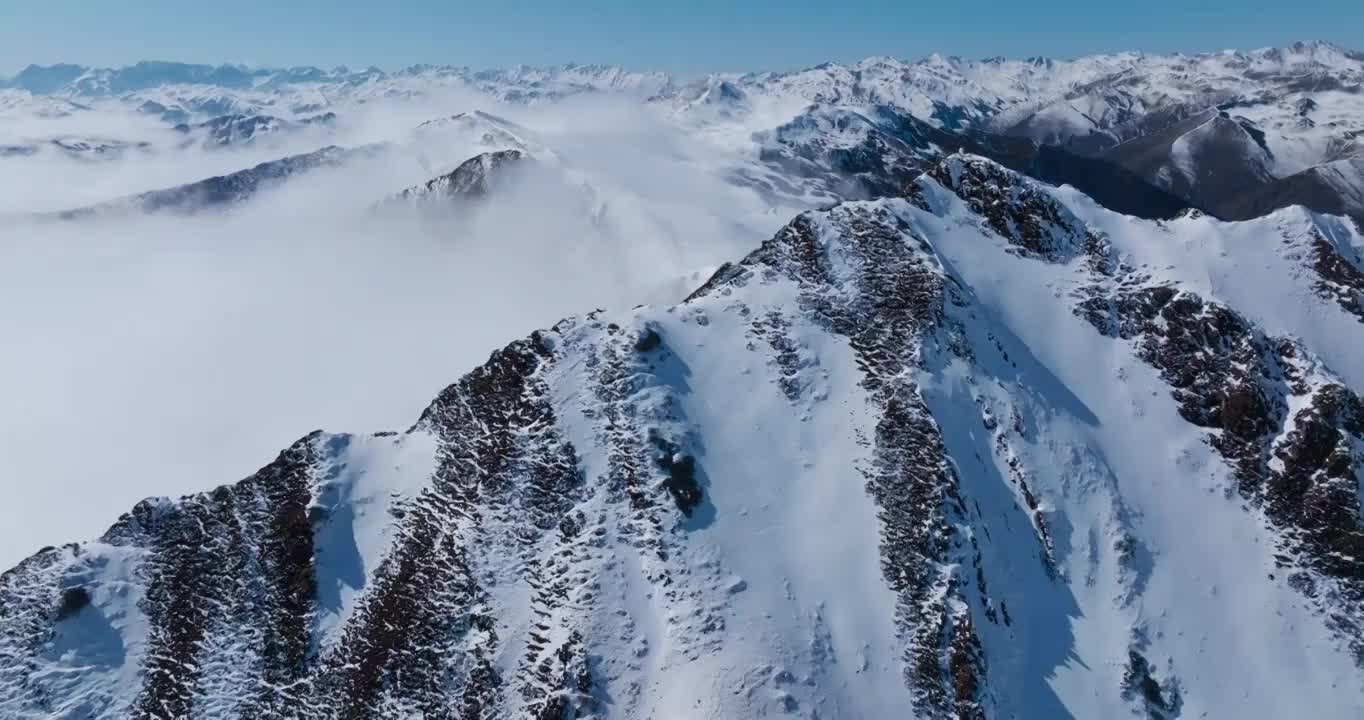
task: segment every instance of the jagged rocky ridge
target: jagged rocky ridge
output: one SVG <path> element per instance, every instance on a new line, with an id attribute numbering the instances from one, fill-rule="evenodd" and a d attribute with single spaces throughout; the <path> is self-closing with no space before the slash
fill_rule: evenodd
<path id="1" fill-rule="evenodd" d="M 61 136 L 37 141 L 23 141 L 12 144 L 0 145 L 0 158 L 11 157 L 28 157 L 47 150 L 54 150 L 62 153 L 68 157 L 81 160 L 109 160 L 123 157 L 134 151 L 147 151 L 151 146 L 149 142 L 93 137 Z"/>
<path id="2" fill-rule="evenodd" d="M 1359 472 L 1364 440 L 1357 364 L 1315 336 L 1274 338 L 1258 306 L 1206 297 L 1190 278 L 1157 272 L 1139 253 L 1216 223 L 1194 216 L 1156 225 L 1120 217 L 980 158 L 955 154 L 908 184 L 903 198 L 848 203 L 801 215 L 742 261 L 725 266 L 679 306 L 590 313 L 512 343 L 441 393 L 408 431 L 367 436 L 312 433 L 248 479 L 198 496 L 144 501 L 95 542 L 44 549 L 0 578 L 0 708 L 7 717 L 537 717 L 759 716 L 948 718 L 1282 716 L 1286 711 L 1345 718 L 1364 701 L 1358 636 L 1363 617 Z M 1298 263 L 1317 312 L 1345 320 L 1334 332 L 1361 331 L 1344 296 L 1364 290 L 1346 228 L 1307 215 L 1282 218 L 1285 262 Z"/>
<path id="3" fill-rule="evenodd" d="M 56 213 L 52 216 L 65 221 L 137 212 L 151 214 L 165 213 L 182 214 L 229 209 L 253 199 L 262 192 L 280 187 L 290 179 L 325 168 L 337 168 L 347 162 L 383 151 L 383 146 L 374 145 L 351 148 L 330 146 L 311 152 L 270 161 L 236 172 L 170 188 L 148 192 L 102 204 Z M 379 203 L 382 208 L 403 205 L 450 207 L 452 203 L 476 200 L 485 196 L 498 185 L 510 182 L 517 171 L 535 162 L 525 151 L 512 149 L 485 152 L 463 162 L 452 171 L 433 178 L 417 186 L 405 189 Z"/>
<path id="4" fill-rule="evenodd" d="M 335 146 L 329 146 L 315 151 L 265 162 L 246 169 L 162 190 L 156 190 L 92 206 L 55 213 L 56 218 L 67 220 L 131 213 L 150 213 L 188 214 L 204 210 L 218 210 L 232 207 L 255 197 L 263 191 L 278 187 L 290 178 L 323 168 L 336 167 L 347 160 L 371 151 L 372 148 L 347 149 Z"/>
<path id="5" fill-rule="evenodd" d="M 534 162 L 526 152 L 518 149 L 510 149 L 482 153 L 462 163 L 451 172 L 433 178 L 420 185 L 402 190 L 390 202 L 416 204 L 434 203 L 445 205 L 458 200 L 471 200 L 484 197 L 498 184 L 507 182 L 511 175 Z"/>
<path id="6" fill-rule="evenodd" d="M 293 121 L 267 115 L 232 114 L 219 116 L 197 124 L 180 123 L 173 127 L 175 131 L 185 136 L 192 142 L 196 141 L 207 147 L 228 147 L 252 143 L 266 137 L 299 131 L 310 126 L 330 126 L 336 122 L 336 112 L 326 112 Z"/>

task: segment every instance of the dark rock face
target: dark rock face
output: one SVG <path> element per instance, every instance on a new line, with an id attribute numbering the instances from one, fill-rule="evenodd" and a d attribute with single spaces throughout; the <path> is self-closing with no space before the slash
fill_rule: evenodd
<path id="1" fill-rule="evenodd" d="M 1364 534 L 1360 528 L 1358 479 L 1356 475 L 1359 462 L 1350 440 L 1364 437 L 1364 405 L 1359 396 L 1343 386 L 1331 384 L 1318 389 L 1310 403 L 1293 416 L 1293 427 L 1272 450 L 1274 457 L 1282 464 L 1283 470 L 1270 475 L 1264 492 L 1266 513 L 1281 526 L 1297 529 L 1294 539 L 1311 564 L 1328 576 L 1350 581 L 1347 596 L 1357 602 L 1364 599 Z M 1344 629 L 1360 630 L 1360 625 L 1353 624 Z"/>
<path id="2" fill-rule="evenodd" d="M 417 426 L 431 429 L 441 443 L 433 484 L 406 514 L 393 547 L 338 644 L 321 661 L 317 679 L 319 695 L 343 718 L 381 717 L 397 712 L 417 712 L 429 717 L 482 717 L 494 715 L 511 678 L 504 678 L 492 664 L 500 641 L 488 609 L 486 591 L 475 576 L 468 545 L 481 541 L 481 524 L 510 513 L 524 513 L 519 538 L 528 543 L 547 533 L 557 533 L 568 502 L 580 483 L 573 448 L 557 435 L 552 411 L 537 374 L 552 357 L 532 339 L 496 352 L 486 365 L 444 391 L 423 415 Z M 542 699 L 550 696 L 545 687 L 523 690 Z M 536 573 L 537 565 L 528 563 L 525 572 Z M 512 477 L 525 484 L 513 487 Z"/>
<path id="3" fill-rule="evenodd" d="M 195 716 L 202 711 L 193 704 L 196 695 L 216 690 L 223 680 L 211 666 L 224 660 L 223 652 L 235 652 L 243 665 L 232 668 L 242 686 L 233 689 L 231 715 L 245 717 L 284 716 L 298 705 L 298 686 L 309 664 L 308 624 L 314 605 L 312 532 L 305 513 L 311 490 L 312 440 L 306 437 L 280 455 L 276 461 L 242 482 L 177 502 L 145 501 L 119 520 L 99 542 L 120 552 L 146 553 L 145 595 L 140 605 L 147 618 L 145 659 L 139 671 L 140 685 L 128 708 L 86 704 L 90 716 L 154 718 Z M 44 693 L 39 685 L 31 685 L 33 665 L 58 624 L 91 606 L 95 586 L 59 589 L 63 573 L 81 565 L 87 552 L 75 545 L 41 552 L 0 578 L 0 617 L 6 653 L 0 674 L 9 693 L 19 688 L 22 695 L 0 698 L 8 712 L 27 717 L 50 714 L 55 703 L 70 699 Z M 231 638 L 232 649 L 222 648 L 222 639 Z"/>
<path id="4" fill-rule="evenodd" d="M 800 365 L 800 357 L 797 345 L 789 335 L 790 320 L 780 312 L 773 311 L 764 315 L 755 315 L 750 322 L 750 331 L 753 337 L 763 340 L 773 352 L 773 360 L 779 373 L 779 383 L 788 400 L 795 402 L 802 396 L 804 389 L 799 379 Z"/>
<path id="5" fill-rule="evenodd" d="M 1191 206 L 1213 209 L 1215 214 L 1218 207 L 1260 187 L 1273 180 L 1268 171 L 1273 159 L 1257 130 L 1247 122 L 1235 119 L 1223 112 L 1211 109 L 1149 134 L 1114 147 L 1099 156 L 1186 200 Z"/>
<path id="6" fill-rule="evenodd" d="M 1236 100 L 1218 101 L 1212 97 L 1202 104 L 1181 104 L 1157 110 L 1116 126 L 1084 136 L 1069 137 L 1062 145 L 1040 145 L 1036 169 L 1025 172 L 1052 184 L 1070 183 L 1110 209 L 1147 218 L 1167 218 L 1177 214 L 1181 206 L 1201 208 L 1218 217 L 1229 220 L 1250 220 L 1289 206 L 1300 205 L 1315 211 L 1364 220 L 1364 187 L 1360 187 L 1360 160 L 1350 156 L 1350 149 L 1326 154 L 1323 163 L 1279 178 L 1272 171 L 1275 161 L 1264 132 L 1253 123 L 1232 114 L 1240 104 Z M 1305 124 L 1317 104 L 1308 97 L 1296 103 Z M 1027 134 L 1026 128 L 1015 128 L 1009 132 Z M 1349 140 L 1336 140 L 1349 149 Z M 1098 172 L 1098 178 L 1083 178 Z"/>
<path id="7" fill-rule="evenodd" d="M 137 111 L 144 114 L 156 116 L 162 120 L 174 126 L 187 125 L 190 119 L 188 113 L 181 109 L 168 107 L 161 103 L 148 99 L 138 106 Z"/>
<path id="8" fill-rule="evenodd" d="M 1154 674 L 1154 670 L 1146 658 L 1136 650 L 1130 650 L 1123 681 L 1123 689 L 1124 697 L 1133 702 L 1144 711 L 1145 716 L 1151 720 L 1170 720 L 1179 717 L 1182 702 L 1177 684 L 1166 683 L 1170 687 L 1164 687 Z"/>
<path id="9" fill-rule="evenodd" d="M 885 107 L 874 108 L 869 115 L 846 110 L 815 106 L 773 131 L 771 141 L 761 150 L 760 159 L 786 174 L 811 180 L 831 195 L 858 199 L 891 196 L 935 161 L 939 152 L 933 143 L 948 135 L 923 122 Z"/>
<path id="10" fill-rule="evenodd" d="M 1303 351 L 1291 341 L 1267 337 L 1245 318 L 1226 307 L 1168 286 L 1137 287 L 1083 301 L 1075 310 L 1103 333 L 1133 341 L 1141 357 L 1162 373 L 1185 421 L 1215 431 L 1208 441 L 1234 470 L 1241 496 L 1264 513 L 1266 520 L 1280 532 L 1279 565 L 1290 574 L 1290 582 L 1315 603 L 1364 664 L 1364 646 L 1358 634 L 1364 623 L 1364 526 L 1361 522 L 1358 470 L 1362 461 L 1351 443 L 1364 442 L 1360 421 L 1361 398 L 1345 386 L 1314 379 L 1300 357 Z M 1290 399 L 1303 409 L 1289 414 Z"/>
<path id="11" fill-rule="evenodd" d="M 139 197 L 143 211 L 151 212 L 185 212 L 207 207 L 228 206 L 245 201 L 263 190 L 277 185 L 292 176 L 323 167 L 335 166 L 344 160 L 348 153 L 340 148 L 333 146 L 310 153 L 263 163 L 247 170 L 212 178 L 178 188 L 144 194 Z"/>
<path id="12" fill-rule="evenodd" d="M 50 141 L 50 145 L 78 159 L 102 158 L 111 158 L 118 157 L 129 151 L 136 150 L 147 150 L 151 143 L 103 139 L 58 138 Z"/>
<path id="13" fill-rule="evenodd" d="M 219 147 L 248 143 L 268 133 L 292 128 L 292 124 L 273 116 L 232 114 L 219 116 L 195 125 L 182 124 L 175 127 L 176 131 L 187 134 L 194 133 L 203 134 L 205 145 Z"/>
<path id="14" fill-rule="evenodd" d="M 312 534 L 306 511 L 311 495 L 310 474 L 314 460 L 312 443 L 305 438 L 249 479 L 182 504 L 146 502 L 138 506 L 105 534 L 106 543 L 148 547 L 159 559 L 150 570 L 145 605 L 150 630 L 144 684 L 131 712 L 136 718 L 185 717 L 194 713 L 193 698 L 210 679 L 202 675 L 204 638 L 218 634 L 236 634 L 251 649 L 260 690 L 240 698 L 242 714 L 284 712 L 301 699 L 287 690 L 304 676 L 308 652 L 308 619 L 315 603 Z"/>
<path id="15" fill-rule="evenodd" d="M 35 717 L 50 714 L 50 692 L 34 681 L 42 650 L 52 634 L 54 621 L 68 616 L 62 612 L 66 609 L 65 594 L 58 582 L 58 574 L 65 563 L 67 553 L 78 545 L 62 549 L 46 547 L 0 576 L 0 630 L 5 638 L 0 644 L 0 683 L 16 696 L 6 700 L 6 709 L 16 715 L 26 713 Z"/>
<path id="16" fill-rule="evenodd" d="M 1218 216 L 1231 220 L 1246 220 L 1262 216 L 1282 208 L 1299 205 L 1318 212 L 1349 217 L 1364 227 L 1364 186 L 1360 186 L 1357 178 L 1364 177 L 1364 159 L 1352 158 L 1310 168 L 1288 176 L 1271 180 L 1249 191 L 1232 196 L 1219 203 L 1213 208 Z M 1341 177 L 1341 169 L 1349 171 Z"/>
<path id="17" fill-rule="evenodd" d="M 106 138 L 66 136 L 54 138 L 28 144 L 16 145 L 0 145 L 0 158 L 32 156 L 45 149 L 55 149 L 74 159 L 87 161 L 119 158 L 132 151 L 145 151 L 151 147 L 150 143 Z"/>
<path id="18" fill-rule="evenodd" d="M 71 220 L 129 212 L 187 214 L 210 210 L 227 210 L 281 185 L 291 178 L 321 169 L 336 167 L 374 151 L 374 146 L 349 149 L 336 146 L 329 146 L 313 152 L 282 158 L 239 171 L 168 189 L 152 191 L 118 201 L 56 213 L 58 219 Z M 524 167 L 529 156 L 517 149 L 480 154 L 466 161 L 452 172 L 403 191 L 389 201 L 426 203 L 475 200 L 483 197 L 500 182 L 507 180 L 515 167 Z"/>
<path id="19" fill-rule="evenodd" d="M 1083 223 L 1048 194 L 1031 184 L 1018 182 L 1016 175 L 994 163 L 964 155 L 956 155 L 933 168 L 926 175 L 962 198 L 974 212 L 984 218 L 996 233 L 1027 253 L 1055 262 L 1063 262 L 1080 254 L 1098 241 Z"/>
<path id="20" fill-rule="evenodd" d="M 313 152 L 262 163 L 251 168 L 168 189 L 152 191 L 119 201 L 62 212 L 57 215 L 60 219 L 70 220 L 131 211 L 150 213 L 189 214 L 205 210 L 224 210 L 247 201 L 260 193 L 279 186 L 291 177 L 323 168 L 338 166 L 359 151 L 330 146 Z"/>
<path id="21" fill-rule="evenodd" d="M 481 154 L 467 160 L 450 173 L 436 177 L 418 186 L 404 190 L 396 196 L 395 200 L 413 202 L 448 202 L 454 200 L 473 200 L 486 196 L 497 183 L 507 179 L 510 171 L 518 167 L 523 167 L 529 160 L 529 156 L 521 150 L 501 150 Z"/>
<path id="22" fill-rule="evenodd" d="M 1089 157 L 1049 145 L 1036 146 L 1036 154 L 1028 165 L 1017 168 L 1032 177 L 1053 185 L 1071 185 L 1103 206 L 1116 212 L 1146 219 L 1166 219 L 1175 217 L 1191 205 L 1191 201 L 1164 190 L 1118 164 L 1099 158 Z"/>
<path id="23" fill-rule="evenodd" d="M 338 117 L 336 112 L 328 111 L 302 118 L 299 122 L 305 125 L 324 126 L 331 126 L 335 124 Z"/>
<path id="24" fill-rule="evenodd" d="M 1314 227 L 1311 238 L 1312 266 L 1318 277 L 1316 289 L 1320 296 L 1334 301 L 1344 310 L 1364 321 L 1364 273 L 1353 250 L 1341 247 L 1327 238 L 1320 229 Z M 1357 221 L 1359 227 L 1364 227 L 1364 222 Z"/>
<path id="25" fill-rule="evenodd" d="M 76 614 L 90 603 L 90 597 L 87 591 L 79 587 L 66 589 L 61 596 L 61 604 L 57 611 L 56 619 L 60 621 Z"/>
<path id="26" fill-rule="evenodd" d="M 1125 265 L 1115 266 L 1103 240 L 1023 180 L 987 160 L 952 158 L 927 174 L 965 200 L 1001 236 L 1039 259 L 1061 263 L 1083 254 L 1090 285 L 1079 290 L 1074 311 L 1105 335 L 1133 342 L 1141 358 L 1162 373 L 1184 421 L 1215 431 L 1208 441 L 1233 469 L 1241 496 L 1264 513 L 1266 521 L 1279 532 L 1279 564 L 1290 572 L 1290 582 L 1312 601 L 1364 665 L 1364 644 L 1358 640 L 1364 624 L 1364 531 L 1358 471 L 1364 461 L 1355 447 L 1364 441 L 1359 420 L 1364 401 L 1342 383 L 1315 377 L 1301 347 L 1290 340 L 1270 337 L 1234 310 L 1172 286 L 1155 284 Z M 1315 227 L 1310 242 L 1320 293 L 1350 310 L 1362 287 L 1359 268 Z M 1301 409 L 1290 415 L 1290 402 Z"/>
<path id="27" fill-rule="evenodd" d="M 289 120 L 275 116 L 230 112 L 212 118 L 206 121 L 192 124 L 183 119 L 174 126 L 174 130 L 210 149 L 249 145 L 273 135 L 296 133 L 309 128 L 324 128 L 333 126 L 338 118 L 334 112 L 323 112 L 296 120 Z M 164 118 L 185 115 L 183 111 L 172 111 L 159 104 L 149 101 L 142 106 L 141 111 L 159 114 Z"/>
<path id="28" fill-rule="evenodd" d="M 696 479 L 696 464 L 694 458 L 681 452 L 670 441 L 656 435 L 651 438 L 657 452 L 656 464 L 667 475 L 663 484 L 672 497 L 678 508 L 684 515 L 690 517 L 703 498 L 703 493 Z"/>
<path id="29" fill-rule="evenodd" d="M 865 375 L 863 383 L 881 413 L 875 432 L 873 468 L 867 472 L 867 489 L 879 506 L 882 529 L 881 562 L 884 577 L 898 596 L 896 627 L 905 642 L 905 676 L 917 711 L 931 717 L 984 718 L 980 696 L 986 670 L 969 612 L 959 610 L 960 588 L 942 574 L 954 539 L 947 516 L 966 513 L 938 429 L 908 371 L 916 366 L 920 338 L 942 321 L 943 275 L 913 243 L 910 227 L 887 213 L 840 207 L 832 209 L 829 220 L 843 234 L 839 249 L 845 253 L 841 261 L 856 268 L 853 278 L 835 279 L 815 219 L 807 214 L 799 217 L 739 265 L 721 269 L 696 295 L 710 294 L 725 284 L 743 284 L 755 274 L 778 272 L 801 286 L 801 308 L 837 335 L 846 336 Z M 845 281 L 857 290 L 851 303 L 840 292 Z M 952 639 L 946 648 L 940 640 L 945 636 Z"/>

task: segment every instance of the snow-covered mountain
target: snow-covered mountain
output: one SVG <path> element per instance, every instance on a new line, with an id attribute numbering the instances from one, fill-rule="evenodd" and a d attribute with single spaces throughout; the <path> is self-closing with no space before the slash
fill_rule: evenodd
<path id="1" fill-rule="evenodd" d="M 1076 154 L 1058 146 L 1039 145 L 1025 139 L 975 130 L 947 131 L 888 106 L 878 105 L 859 110 L 812 104 L 788 123 L 754 135 L 760 145 L 759 158 L 769 172 L 750 175 L 743 180 L 772 192 L 772 186 L 798 182 L 803 189 L 825 200 L 872 198 L 898 194 L 914 178 L 949 154 L 962 151 L 984 156 L 1050 184 L 1070 184 L 1113 210 L 1148 218 L 1172 218 L 1191 204 L 1117 163 Z"/>
<path id="2" fill-rule="evenodd" d="M 56 213 L 59 219 L 87 219 L 134 213 L 163 213 L 188 214 L 201 211 L 233 207 L 256 197 L 260 192 L 280 186 L 290 178 L 309 173 L 322 168 L 337 167 L 348 159 L 374 151 L 372 147 L 352 150 L 329 146 L 313 152 L 281 158 L 238 171 L 166 189 L 150 191 L 100 204 Z"/>
<path id="3" fill-rule="evenodd" d="M 192 125 L 184 123 L 176 125 L 175 130 L 193 142 L 198 142 L 210 147 L 222 147 L 259 141 L 271 135 L 299 131 L 310 126 L 327 127 L 336 122 L 335 112 L 327 112 L 293 121 L 287 121 L 272 116 L 250 115 L 223 115 Z"/>
<path id="4" fill-rule="evenodd" d="M 39 549 L 0 577 L 0 718 L 750 718 L 1360 718 L 1364 708 L 1364 155 L 1364 56 L 1319 42 L 1278 49 L 1163 56 L 1129 53 L 1065 60 L 874 59 L 777 73 L 719 74 L 691 81 L 594 65 L 479 71 L 425 65 L 394 72 L 143 63 L 125 68 L 29 67 L 0 88 L 0 164 L 57 188 L 69 167 L 95 180 L 160 162 L 172 167 L 73 211 L 0 218 L 0 240 L 62 228 L 40 253 L 80 245 L 111 263 L 148 234 L 169 230 L 171 253 L 154 257 L 150 283 L 169 285 L 219 224 L 248 246 L 244 267 L 273 269 L 271 248 L 319 232 L 298 254 L 337 277 L 287 321 L 307 326 L 344 316 L 299 366 L 325 376 L 333 349 L 386 323 L 415 327 L 414 334 L 462 334 L 470 316 L 574 282 L 621 285 L 619 308 L 551 307 L 569 318 L 504 345 L 475 368 L 449 366 L 445 387 L 407 427 L 379 433 L 310 432 L 244 480 L 205 459 L 182 497 L 143 500 L 95 539 Z M 421 316 L 408 307 L 429 297 L 401 286 L 455 284 L 436 267 L 390 266 L 405 302 L 365 313 L 345 264 L 407 252 L 482 268 L 506 244 L 518 268 L 486 302 L 474 290 Z M 382 384 L 418 350 L 381 344 L 387 364 L 349 382 Z M 278 364 L 299 363 L 278 343 L 248 341 Z M 133 229 L 113 243 L 98 231 L 117 222 Z M 234 298 L 256 289 L 223 272 Z"/>
<path id="5" fill-rule="evenodd" d="M 419 142 L 447 142 L 452 135 L 458 138 L 476 137 L 477 143 L 488 148 L 526 150 L 532 145 L 526 137 L 526 130 L 505 119 L 479 110 L 421 122 L 413 132 Z"/>
<path id="6" fill-rule="evenodd" d="M 64 135 L 35 141 L 31 140 L 0 146 L 0 157 L 24 157 L 44 153 L 61 153 L 69 157 L 82 160 L 106 160 L 119 158 L 131 151 L 146 151 L 151 149 L 151 143 L 144 141 L 133 141 L 120 139 Z"/>
<path id="7" fill-rule="evenodd" d="M 338 104 L 403 98 L 452 88 L 470 90 L 510 103 L 554 101 L 582 93 L 610 92 L 645 97 L 673 91 L 673 80 L 664 74 L 631 72 L 616 67 L 573 64 L 543 68 L 523 66 L 494 70 L 476 70 L 465 67 L 420 65 L 389 73 L 373 67 L 358 71 L 343 67 L 252 68 L 238 65 L 211 66 L 168 62 L 144 62 L 120 68 L 96 68 L 75 65 L 31 66 L 0 84 L 1 90 L 17 97 L 111 100 L 136 105 L 148 113 L 209 116 L 273 112 L 287 118 L 311 114 Z"/>
<path id="8" fill-rule="evenodd" d="M 1196 213 L 1171 221 L 1145 221 L 1107 211 L 1074 191 L 1044 186 L 979 157 L 954 154 L 906 186 L 903 196 L 803 213 L 743 260 L 723 267 L 681 304 L 577 316 L 510 344 L 442 392 L 407 431 L 371 435 L 311 433 L 246 480 L 200 495 L 142 502 L 97 541 L 44 549 L 0 579 L 0 704 L 8 717 L 763 717 L 1067 717 L 1353 717 L 1364 704 L 1364 548 L 1359 467 L 1364 459 L 1360 302 L 1364 238 L 1349 223 L 1295 209 L 1232 225 Z"/>
<path id="9" fill-rule="evenodd" d="M 1113 164 L 1184 203 L 1227 218 L 1245 217 L 1245 207 L 1284 207 L 1290 196 L 1320 211 L 1364 214 L 1356 196 L 1364 192 L 1353 174 L 1328 165 L 1359 156 L 1364 128 L 1364 55 L 1318 41 L 1279 48 L 1186 55 L 1113 54 L 1061 60 L 1043 58 L 970 60 L 936 55 L 912 62 L 880 57 L 846 65 L 830 63 L 798 71 L 715 75 L 685 83 L 660 73 L 639 73 L 606 66 L 568 66 L 489 70 L 423 65 L 392 72 L 376 69 L 265 68 L 148 63 L 113 69 L 65 65 L 28 68 L 4 83 L 5 104 L 51 115 L 121 107 L 187 127 L 208 127 L 209 142 L 225 141 L 359 107 L 467 92 L 504 104 L 546 103 L 587 94 L 608 94 L 649 101 L 686 125 L 727 128 L 740 137 L 758 132 L 774 138 L 794 131 L 795 117 L 811 104 L 835 113 L 899 112 L 941 131 L 1023 139 L 1057 152 L 1103 161 L 1081 174 Z M 840 181 L 854 198 L 866 189 Z M 812 195 L 828 196 L 828 187 L 815 187 Z M 1042 177 L 1050 182 L 1071 182 L 1067 178 Z M 23 145 L 0 138 L 8 148 Z"/>
<path id="10" fill-rule="evenodd" d="M 1058 61 L 1046 59 L 973 61 L 935 56 L 911 63 L 877 57 L 849 66 L 831 64 L 792 73 L 737 76 L 727 80 L 745 96 L 859 107 L 880 105 L 893 107 L 947 131 L 975 130 L 1020 137 L 1117 164 L 1191 204 L 1236 216 L 1235 197 L 1254 192 L 1264 203 L 1282 194 L 1271 188 L 1276 181 L 1361 152 L 1360 138 L 1364 133 L 1364 55 L 1324 43 L 1301 43 L 1285 48 L 1193 55 L 1154 56 L 1132 53 Z M 1312 206 L 1322 211 L 1339 212 L 1341 193 L 1329 192 Z M 1344 200 L 1348 213 L 1364 213 L 1364 205 Z M 1350 181 L 1343 197 L 1360 193 L 1358 184 Z"/>
<path id="11" fill-rule="evenodd" d="M 514 149 L 483 153 L 460 164 L 455 170 L 399 192 L 389 202 L 401 205 L 416 206 L 447 206 L 484 197 L 506 183 L 513 182 L 525 165 L 535 163 L 523 151 Z"/>

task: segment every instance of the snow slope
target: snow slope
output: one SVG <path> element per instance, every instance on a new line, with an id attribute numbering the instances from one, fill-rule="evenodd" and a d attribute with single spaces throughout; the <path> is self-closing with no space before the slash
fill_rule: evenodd
<path id="1" fill-rule="evenodd" d="M 8 717 L 767 717 L 1124 717 L 1356 718 L 1364 707 L 1364 583 L 1359 473 L 1364 444 L 1359 308 L 1361 236 L 1339 220 L 1294 210 L 1235 225 L 1193 215 L 1160 223 L 1112 214 L 1072 190 L 1045 187 L 981 158 L 954 154 L 909 185 L 904 196 L 804 212 L 743 260 L 723 266 L 682 304 L 589 313 L 512 343 L 442 392 L 408 431 L 367 437 L 312 433 L 250 478 L 205 494 L 142 503 L 95 542 L 44 550 L 0 578 L 0 706 Z"/>

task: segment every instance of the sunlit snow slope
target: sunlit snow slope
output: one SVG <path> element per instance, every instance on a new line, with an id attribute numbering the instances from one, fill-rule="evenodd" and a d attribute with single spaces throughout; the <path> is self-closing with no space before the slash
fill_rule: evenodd
<path id="1" fill-rule="evenodd" d="M 682 304 L 576 317 L 511 344 L 443 391 L 409 430 L 372 436 L 313 433 L 254 475 L 206 494 L 142 502 L 97 541 L 43 550 L 0 578 L 0 716 L 19 718 L 227 717 L 1014 718 L 1355 718 L 1364 710 L 1364 544 L 1359 489 L 1364 430 L 1360 254 L 1364 241 L 1351 224 L 1293 209 L 1237 225 L 1195 215 L 1154 223 L 1112 214 L 1072 191 L 1044 187 L 978 157 L 954 154 L 910 184 L 903 196 L 801 214 L 743 261 L 726 265 Z"/>

